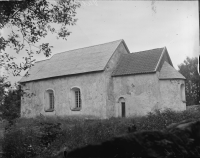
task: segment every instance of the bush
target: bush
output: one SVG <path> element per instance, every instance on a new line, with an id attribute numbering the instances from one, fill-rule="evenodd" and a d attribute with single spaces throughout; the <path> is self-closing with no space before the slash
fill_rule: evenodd
<path id="1" fill-rule="evenodd" d="M 198 108 L 198 110 L 194 112 L 187 110 L 180 112 L 173 111 L 170 109 L 166 109 L 165 111 L 161 112 L 157 110 L 153 112 L 148 113 L 148 115 L 144 117 L 132 118 L 135 120 L 137 128 L 139 131 L 142 130 L 162 130 L 166 129 L 166 127 L 173 123 L 178 122 L 185 120 L 195 120 L 200 119 L 200 108 Z"/>
<path id="2" fill-rule="evenodd" d="M 38 155 L 42 155 L 48 153 L 47 149 L 51 144 L 53 142 L 58 138 L 61 132 L 60 124 L 58 123 L 54 123 L 46 121 L 30 119 L 24 119 L 23 121 L 19 119 L 19 122 L 16 122 L 15 125 L 11 126 L 12 127 L 7 128 L 3 141 L 3 145 L 2 146 L 4 154 L 3 156 L 7 158 L 30 158 Z"/>
<path id="3" fill-rule="evenodd" d="M 35 136 L 32 130 L 27 128 L 23 129 L 16 129 L 12 128 L 5 134 L 2 147 L 3 149 L 4 154 L 3 156 L 7 158 L 16 158 L 31 157 L 35 156 L 38 151 L 38 144 L 39 140 Z"/>

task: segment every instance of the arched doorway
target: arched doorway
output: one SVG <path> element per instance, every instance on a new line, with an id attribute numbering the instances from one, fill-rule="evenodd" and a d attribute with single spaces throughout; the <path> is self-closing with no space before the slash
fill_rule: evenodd
<path id="1" fill-rule="evenodd" d="M 120 97 L 118 101 L 119 103 L 119 110 L 120 108 L 119 112 L 119 116 L 124 117 L 126 117 L 126 108 L 125 99 L 122 97 Z"/>

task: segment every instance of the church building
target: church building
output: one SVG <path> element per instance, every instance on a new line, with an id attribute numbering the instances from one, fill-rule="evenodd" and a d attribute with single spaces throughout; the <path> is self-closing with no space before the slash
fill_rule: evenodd
<path id="1" fill-rule="evenodd" d="M 78 116 L 91 115 L 102 119 L 114 117 L 126 117 L 146 115 L 149 112 L 156 110 L 163 110 L 167 108 L 178 111 L 186 110 L 185 89 L 185 78 L 174 68 L 166 47 L 159 48 L 138 52 L 131 53 L 123 39 L 111 42 L 92 46 L 68 51 L 56 54 L 49 59 L 36 62 L 34 66 L 29 70 L 29 77 L 24 76 L 20 81 L 24 90 L 32 96 L 24 95 L 21 100 L 21 117 L 34 117 L 41 114 L 47 116 Z"/>

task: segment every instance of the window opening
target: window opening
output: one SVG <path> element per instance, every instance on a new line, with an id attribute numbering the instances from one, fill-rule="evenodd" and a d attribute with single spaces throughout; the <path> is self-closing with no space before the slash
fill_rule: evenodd
<path id="1" fill-rule="evenodd" d="M 46 90 L 45 97 L 46 102 L 45 105 L 45 110 L 46 112 L 50 112 L 54 111 L 54 106 L 55 102 L 54 95 L 54 91 L 52 90 Z"/>
<path id="2" fill-rule="evenodd" d="M 185 85 L 183 84 L 181 84 L 180 89 L 181 100 L 184 102 L 185 102 Z"/>
<path id="3" fill-rule="evenodd" d="M 81 108 L 81 95 L 80 90 L 76 90 L 75 93 L 75 100 L 76 108 Z"/>
<path id="4" fill-rule="evenodd" d="M 69 108 L 73 111 L 80 111 L 82 107 L 82 103 L 81 94 L 80 88 L 76 87 L 72 87 L 74 88 L 71 88 L 71 98 L 72 96 L 71 108 Z"/>
<path id="5" fill-rule="evenodd" d="M 121 102 L 122 113 L 122 117 L 125 117 L 125 102 Z"/>
<path id="6" fill-rule="evenodd" d="M 50 93 L 49 94 L 49 105 L 50 109 L 54 109 L 54 96 L 52 92 Z"/>

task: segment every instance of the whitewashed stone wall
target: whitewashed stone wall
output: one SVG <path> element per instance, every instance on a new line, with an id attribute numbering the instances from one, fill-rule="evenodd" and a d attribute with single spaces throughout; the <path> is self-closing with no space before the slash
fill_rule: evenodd
<path id="1" fill-rule="evenodd" d="M 152 74 L 150 74 L 132 75 L 120 77 L 115 77 L 114 80 L 114 84 L 115 112 L 115 116 L 120 118 L 121 114 L 121 104 L 119 100 L 119 99 L 124 98 L 125 102 L 126 111 L 126 115 L 127 117 L 132 116 L 137 116 L 144 115 L 153 110 L 158 109 L 161 107 L 160 102 L 160 92 L 158 80 L 156 73 Z"/>
<path id="2" fill-rule="evenodd" d="M 102 72 L 91 73 L 79 75 L 70 76 L 51 79 L 42 80 L 33 82 L 28 82 L 24 88 L 25 89 L 29 89 L 30 93 L 36 94 L 30 98 L 26 97 L 22 98 L 21 115 L 23 117 L 33 117 L 41 114 L 53 116 L 54 115 L 60 116 L 81 115 L 93 115 L 97 117 L 106 118 L 106 95 L 105 78 Z M 52 112 L 45 112 L 44 108 L 45 104 L 45 91 L 48 89 L 52 89 L 55 93 L 55 110 Z M 72 111 L 71 108 L 73 103 L 72 99 L 71 90 L 74 87 L 78 87 L 81 91 L 82 107 L 80 111 Z"/>
<path id="3" fill-rule="evenodd" d="M 162 109 L 170 108 L 174 110 L 179 111 L 186 110 L 186 106 L 185 89 L 185 81 L 183 80 L 177 79 L 174 79 L 170 80 L 160 80 L 160 85 L 161 97 L 162 103 L 161 101 Z M 184 85 L 183 89 L 181 89 L 181 85 Z"/>

